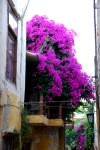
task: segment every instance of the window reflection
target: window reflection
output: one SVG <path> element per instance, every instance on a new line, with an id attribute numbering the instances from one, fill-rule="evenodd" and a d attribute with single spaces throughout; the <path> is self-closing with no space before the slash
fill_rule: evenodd
<path id="1" fill-rule="evenodd" d="M 16 77 L 17 61 L 17 26 L 18 26 L 17 22 L 17 18 L 14 12 L 14 11 L 10 6 L 9 4 L 8 9 L 9 13 L 8 14 L 8 33 L 7 48 L 7 52 L 6 67 L 6 78 L 13 83 L 16 84 Z"/>
<path id="2" fill-rule="evenodd" d="M 14 14 L 10 8 L 9 15 L 9 24 L 13 30 L 16 35 L 17 35 L 18 30 L 17 32 L 18 29 L 17 26 L 17 20 L 14 15 Z"/>
<path id="3" fill-rule="evenodd" d="M 9 34 L 8 39 L 8 48 L 7 61 L 7 78 L 11 81 L 13 81 L 13 77 L 14 71 L 13 73 L 14 69 L 14 40 Z"/>

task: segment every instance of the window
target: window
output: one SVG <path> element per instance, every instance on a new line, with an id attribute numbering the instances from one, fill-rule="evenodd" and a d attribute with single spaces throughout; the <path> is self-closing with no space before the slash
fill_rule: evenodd
<path id="1" fill-rule="evenodd" d="M 19 133 L 13 132 L 4 132 L 3 141 L 3 149 L 1 150 L 14 150 L 14 146 L 15 138 L 17 138 L 19 135 Z"/>
<path id="2" fill-rule="evenodd" d="M 10 137 L 4 137 L 3 142 L 4 142 L 3 145 L 3 150 L 14 150 L 14 138 Z"/>
<path id="3" fill-rule="evenodd" d="M 16 76 L 17 60 L 17 28 L 18 30 L 17 23 L 17 19 L 13 11 L 9 5 L 8 8 L 8 31 L 7 46 L 7 52 L 6 67 L 6 78 L 13 83 L 17 84 L 16 83 Z"/>

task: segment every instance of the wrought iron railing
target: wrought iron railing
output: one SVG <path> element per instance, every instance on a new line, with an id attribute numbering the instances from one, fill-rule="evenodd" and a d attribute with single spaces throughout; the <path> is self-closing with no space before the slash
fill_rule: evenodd
<path id="1" fill-rule="evenodd" d="M 24 102 L 24 108 L 26 108 L 28 115 L 43 115 L 48 118 L 51 119 L 62 118 L 62 111 L 60 107 L 60 106 L 56 108 L 56 107 L 51 108 L 53 107 L 47 104 L 49 103 L 43 102 Z M 56 110 L 58 111 L 55 111 Z"/>
<path id="2" fill-rule="evenodd" d="M 52 102 L 48 102 L 44 99 L 42 95 L 40 95 L 39 101 L 35 102 L 37 101 L 33 102 L 35 101 L 29 102 L 24 102 L 24 107 L 27 109 L 28 115 L 43 115 L 50 119 L 58 119 L 56 118 L 64 119 L 64 112 L 63 110 L 63 115 L 62 112 L 63 108 L 64 110 L 67 109 L 67 107 L 65 108 L 66 107 L 62 106 L 62 103 L 58 101 L 56 105 Z"/>
<path id="3" fill-rule="evenodd" d="M 28 115 L 41 115 L 39 114 L 43 115 L 47 115 L 47 107 L 45 103 L 43 102 L 25 102 L 24 105 L 25 109 L 26 108 Z"/>

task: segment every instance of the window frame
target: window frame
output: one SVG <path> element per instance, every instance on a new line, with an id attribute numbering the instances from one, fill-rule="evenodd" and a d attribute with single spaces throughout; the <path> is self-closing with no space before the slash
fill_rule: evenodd
<path id="1" fill-rule="evenodd" d="M 14 84 L 16 84 L 16 80 L 17 66 L 17 38 L 18 36 L 14 31 L 11 26 L 9 22 L 9 13 L 10 13 L 16 22 L 17 24 L 17 30 L 18 28 L 18 21 L 17 23 L 18 19 L 11 6 L 10 5 L 9 3 L 8 5 L 8 11 L 6 12 L 8 12 L 7 16 L 8 18 L 7 19 L 8 25 L 7 40 L 7 44 L 6 59 L 6 79 Z M 14 48 L 12 50 L 14 51 L 14 55 L 12 57 L 9 53 L 9 47 L 8 49 L 9 37 L 14 43 Z M 12 72 L 13 72 L 12 74 L 10 70 L 9 72 L 10 65 L 9 67 L 8 62 L 9 60 L 14 62 L 10 63 L 12 64 Z"/>

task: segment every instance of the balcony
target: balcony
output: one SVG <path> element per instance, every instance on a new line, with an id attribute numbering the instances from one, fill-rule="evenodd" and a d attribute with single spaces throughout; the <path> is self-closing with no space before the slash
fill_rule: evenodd
<path id="1" fill-rule="evenodd" d="M 62 105 L 60 102 L 58 107 L 52 107 L 49 102 L 46 102 L 43 97 L 44 96 L 40 95 L 40 100 L 37 102 L 26 102 L 25 101 L 24 106 L 27 110 L 28 114 L 27 119 L 28 117 L 29 121 L 30 124 L 36 126 L 34 125 L 39 125 L 54 126 L 64 126 L 64 123 L 62 119 Z"/>
<path id="2" fill-rule="evenodd" d="M 27 117 L 29 120 L 30 125 L 35 126 L 43 125 L 48 126 L 56 126 L 60 127 L 65 125 L 64 124 L 62 117 L 62 106 L 60 102 L 57 107 L 52 105 L 51 103 L 46 101 L 41 94 L 40 97 L 38 91 L 33 87 L 35 87 L 35 83 L 33 75 L 33 72 L 35 72 L 37 68 L 38 62 L 38 56 L 35 54 L 28 52 L 26 52 L 26 81 L 25 94 L 25 98 L 24 107 L 27 109 L 28 115 Z"/>

